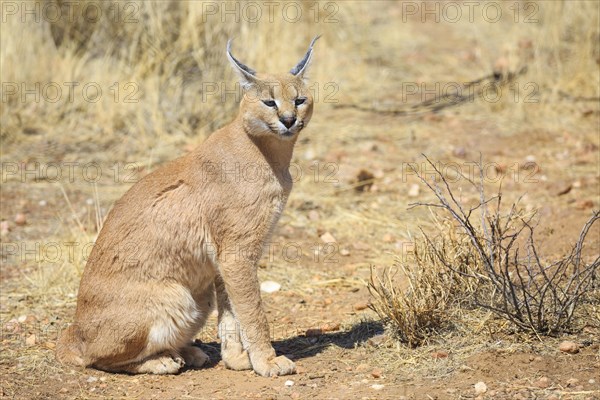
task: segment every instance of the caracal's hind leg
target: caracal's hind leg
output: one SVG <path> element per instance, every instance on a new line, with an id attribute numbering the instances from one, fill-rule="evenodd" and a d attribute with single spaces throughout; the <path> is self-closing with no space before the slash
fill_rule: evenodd
<path id="1" fill-rule="evenodd" d="M 205 324 L 208 317 L 214 308 L 215 302 L 215 291 L 214 284 L 210 283 L 205 289 L 195 292 L 193 295 L 196 305 L 197 312 L 199 316 L 196 322 L 194 329 L 195 332 L 199 331 Z M 193 344 L 193 337 L 191 342 L 179 349 L 179 352 L 185 361 L 185 365 L 189 367 L 199 368 L 206 364 L 210 360 L 209 356 L 198 347 Z"/>
<path id="2" fill-rule="evenodd" d="M 185 363 L 183 358 L 176 354 L 168 352 L 164 352 L 150 357 L 140 362 L 126 365 L 120 367 L 116 367 L 115 372 L 126 372 L 134 374 L 153 374 L 162 375 L 179 373 Z"/>
<path id="3" fill-rule="evenodd" d="M 205 365 L 210 360 L 209 356 L 205 353 L 198 347 L 190 344 L 191 345 L 187 346 L 180 350 L 181 355 L 183 358 L 187 367 L 199 368 Z"/>
<path id="4" fill-rule="evenodd" d="M 218 326 L 219 336 L 221 340 L 221 355 L 224 363 L 227 368 L 235 370 L 249 370 L 253 368 L 247 351 L 243 349 L 240 333 L 240 327 L 239 322 L 235 319 L 221 276 L 215 277 L 215 286 L 217 298 L 218 310 Z"/>

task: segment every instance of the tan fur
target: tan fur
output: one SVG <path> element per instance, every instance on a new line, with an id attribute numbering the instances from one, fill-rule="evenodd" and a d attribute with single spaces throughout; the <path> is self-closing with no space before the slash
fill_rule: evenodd
<path id="1" fill-rule="evenodd" d="M 238 370 L 251 368 L 262 376 L 284 375 L 296 371 L 293 362 L 282 356 L 277 358 L 269 340 L 269 327 L 262 307 L 257 272 L 257 263 L 290 193 L 292 183 L 288 168 L 299 131 L 310 121 L 314 102 L 303 76 L 312 52 L 312 43 L 300 72 L 276 75 L 255 75 L 243 70 L 234 58 L 229 56 L 246 89 L 237 118 L 228 125 L 215 132 L 196 150 L 157 169 L 134 185 L 114 206 L 107 218 L 89 258 L 81 281 L 74 324 L 64 331 L 57 345 L 57 359 L 62 362 L 112 371 L 165 374 L 178 372 L 184 364 L 199 367 L 209 358 L 191 343 L 217 301 L 223 361 L 227 367 Z M 297 117 L 296 123 L 288 130 L 279 119 Z M 278 108 L 266 106 L 262 100 L 276 99 Z M 306 97 L 305 104 L 295 106 L 297 97 Z"/>

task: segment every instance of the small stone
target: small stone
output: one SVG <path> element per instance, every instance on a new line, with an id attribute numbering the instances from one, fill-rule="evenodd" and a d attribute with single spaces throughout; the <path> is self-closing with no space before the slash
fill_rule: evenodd
<path id="1" fill-rule="evenodd" d="M 474 385 L 475 393 L 479 395 L 480 394 L 484 394 L 487 390 L 487 386 L 484 382 L 480 381 L 481 382 L 478 382 Z"/>
<path id="2" fill-rule="evenodd" d="M 533 47 L 533 43 L 531 39 L 520 39 L 518 43 L 519 48 L 526 49 L 530 49 Z"/>
<path id="3" fill-rule="evenodd" d="M 281 288 L 281 284 L 278 283 L 273 281 L 265 281 L 261 283 L 260 287 L 261 291 L 265 292 L 266 293 L 273 293 L 279 291 Z"/>
<path id="4" fill-rule="evenodd" d="M 371 376 L 376 379 L 380 378 L 382 376 L 383 372 L 380 368 L 376 368 L 371 372 Z"/>
<path id="5" fill-rule="evenodd" d="M 408 197 L 418 197 L 420 192 L 420 186 L 417 184 L 413 184 L 409 189 L 408 193 Z"/>
<path id="6" fill-rule="evenodd" d="M 36 344 L 36 336 L 37 335 L 33 334 L 29 336 L 25 339 L 25 342 L 27 346 L 32 346 Z"/>
<path id="7" fill-rule="evenodd" d="M 356 183 L 355 190 L 358 192 L 369 192 L 373 184 L 373 181 L 375 178 L 374 174 L 368 171 L 361 169 L 355 179 Z"/>
<path id="8" fill-rule="evenodd" d="M 317 337 L 322 335 L 323 333 L 323 331 L 319 328 L 312 328 L 307 330 L 306 329 L 305 336 L 308 337 Z"/>
<path id="9" fill-rule="evenodd" d="M 377 347 L 384 343 L 387 339 L 387 336 L 384 334 L 379 334 L 369 338 L 367 342 L 372 346 Z"/>
<path id="10" fill-rule="evenodd" d="M 295 400 L 300 398 L 300 394 L 297 392 L 295 392 L 291 394 L 290 397 Z"/>
<path id="11" fill-rule="evenodd" d="M 390 234 L 384 234 L 382 238 L 383 241 L 387 243 L 391 243 L 394 242 L 394 237 Z"/>
<path id="12" fill-rule="evenodd" d="M 47 205 L 47 201 L 45 200 L 40 200 L 38 203 L 39 206 L 41 207 L 45 207 Z"/>
<path id="13" fill-rule="evenodd" d="M 91 383 L 98 381 L 98 378 L 97 378 L 93 376 L 89 376 L 87 380 L 86 381 L 86 382 Z"/>
<path id="14" fill-rule="evenodd" d="M 432 353 L 431 354 L 432 358 L 437 359 L 441 359 L 446 358 L 448 357 L 448 353 L 444 351 L 436 351 Z"/>
<path id="15" fill-rule="evenodd" d="M 16 225 L 20 226 L 24 226 L 27 222 L 25 214 L 21 213 L 17 213 L 19 214 L 16 214 L 14 221 Z"/>
<path id="16" fill-rule="evenodd" d="M 579 382 L 579 380 L 575 378 L 570 378 L 572 379 L 568 379 L 566 383 L 567 387 L 569 387 L 576 386 Z"/>
<path id="17" fill-rule="evenodd" d="M 555 193 L 556 196 L 561 196 L 567 194 L 572 190 L 573 186 L 571 183 L 562 183 L 562 184 L 558 186 L 558 188 Z"/>
<path id="18" fill-rule="evenodd" d="M 319 212 L 315 210 L 310 210 L 308 214 L 308 216 L 309 220 L 314 221 L 318 221 L 320 218 Z"/>
<path id="19" fill-rule="evenodd" d="M 465 148 L 463 147 L 455 147 L 452 153 L 455 157 L 461 158 L 465 158 L 467 156 L 467 152 Z"/>
<path id="20" fill-rule="evenodd" d="M 10 225 L 8 221 L 1 221 L 0 224 L 0 235 L 2 236 L 6 236 L 10 231 Z"/>
<path id="21" fill-rule="evenodd" d="M 354 305 L 354 310 L 359 311 L 367 309 L 369 305 L 367 302 L 360 302 L 355 304 Z"/>
<path id="22" fill-rule="evenodd" d="M 498 74 L 502 74 L 503 76 L 508 72 L 509 68 L 509 62 L 507 58 L 505 57 L 500 57 L 495 61 L 493 71 Z"/>
<path id="23" fill-rule="evenodd" d="M 356 241 L 352 243 L 352 247 L 357 250 L 370 250 L 370 246 L 365 243 L 365 242 L 360 241 Z"/>
<path id="24" fill-rule="evenodd" d="M 507 170 L 507 165 L 504 163 L 499 163 L 495 164 L 495 169 L 498 174 L 504 174 Z"/>
<path id="25" fill-rule="evenodd" d="M 340 323 L 325 323 L 320 328 L 322 332 L 331 332 L 336 331 L 340 329 Z"/>
<path id="26" fill-rule="evenodd" d="M 59 393 L 63 393 L 63 394 L 68 392 L 68 389 L 64 387 L 60 389 L 59 392 Z"/>
<path id="27" fill-rule="evenodd" d="M 20 323 L 24 323 L 29 324 L 33 323 L 37 321 L 37 318 L 33 315 L 23 315 L 18 318 L 18 322 Z"/>
<path id="28" fill-rule="evenodd" d="M 363 364 L 359 364 L 356 368 L 357 373 L 358 372 L 362 372 L 367 370 L 368 368 L 369 370 L 369 365 L 367 364 L 361 363 Z"/>
<path id="29" fill-rule="evenodd" d="M 294 381 L 290 380 L 286 380 L 284 384 L 286 387 L 290 387 L 294 385 Z"/>
<path id="30" fill-rule="evenodd" d="M 588 383 L 593 385 L 594 383 L 595 385 L 596 381 L 595 379 L 590 379 L 589 378 Z"/>
<path id="31" fill-rule="evenodd" d="M 593 208 L 594 206 L 594 202 L 591 200 L 581 200 L 575 203 L 575 208 L 579 210 L 583 210 Z"/>
<path id="32" fill-rule="evenodd" d="M 539 388 L 544 389 L 548 388 L 551 384 L 551 383 L 548 377 L 542 377 L 537 382 L 536 381 L 534 385 Z"/>
<path id="33" fill-rule="evenodd" d="M 382 384 L 373 384 L 371 387 L 372 389 L 377 390 L 382 390 L 385 386 Z"/>
<path id="34" fill-rule="evenodd" d="M 563 341 L 559 346 L 559 351 L 571 354 L 575 354 L 579 352 L 579 346 L 577 343 L 569 341 Z"/>
<path id="35" fill-rule="evenodd" d="M 344 248 L 340 250 L 340 255 L 344 256 L 348 256 L 350 255 L 350 251 L 349 250 Z"/>
<path id="36" fill-rule="evenodd" d="M 92 198 L 88 198 L 87 200 L 86 198 L 86 204 L 90 206 L 94 205 L 94 200 Z"/>
<path id="37" fill-rule="evenodd" d="M 365 151 L 378 151 L 378 147 L 377 143 L 368 141 L 364 143 L 360 146 L 361 150 Z"/>
<path id="38" fill-rule="evenodd" d="M 336 239 L 335 238 L 331 233 L 327 232 L 326 232 L 320 236 L 320 238 L 323 242 L 328 243 L 336 243 Z"/>

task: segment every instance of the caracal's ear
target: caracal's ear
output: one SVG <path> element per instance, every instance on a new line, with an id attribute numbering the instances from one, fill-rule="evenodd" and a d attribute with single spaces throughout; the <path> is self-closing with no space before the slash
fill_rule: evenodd
<path id="1" fill-rule="evenodd" d="M 307 71 L 310 61 L 312 57 L 313 47 L 315 43 L 322 35 L 317 35 L 311 42 L 307 52 L 294 68 L 291 69 L 290 72 L 292 75 L 297 76 L 303 79 L 305 78 L 305 72 Z"/>
<path id="2" fill-rule="evenodd" d="M 239 75 L 240 79 L 240 83 L 244 89 L 248 89 L 259 81 L 256 77 L 256 71 L 237 60 L 231 53 L 231 47 L 232 39 L 229 39 L 227 45 L 227 56 L 237 74 Z"/>

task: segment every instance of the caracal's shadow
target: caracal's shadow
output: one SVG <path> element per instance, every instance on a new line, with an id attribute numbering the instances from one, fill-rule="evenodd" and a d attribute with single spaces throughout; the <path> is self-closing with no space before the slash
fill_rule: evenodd
<path id="1" fill-rule="evenodd" d="M 325 333 L 316 337 L 297 336 L 281 340 L 277 340 L 272 342 L 275 349 L 278 355 L 284 355 L 293 360 L 297 360 L 312 357 L 320 353 L 331 346 L 347 349 L 351 349 L 365 342 L 370 338 L 376 335 L 383 333 L 383 325 L 377 321 L 365 321 L 354 324 L 350 329 L 344 331 Z M 209 342 L 196 344 L 210 357 L 211 361 L 203 368 L 210 368 L 221 362 L 220 349 L 220 344 L 216 342 Z"/>

